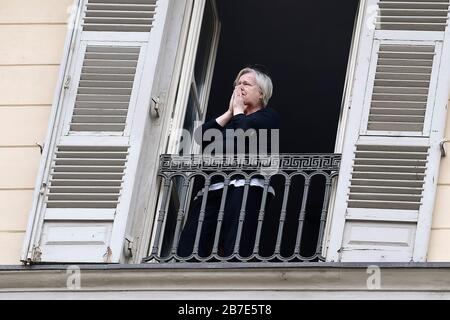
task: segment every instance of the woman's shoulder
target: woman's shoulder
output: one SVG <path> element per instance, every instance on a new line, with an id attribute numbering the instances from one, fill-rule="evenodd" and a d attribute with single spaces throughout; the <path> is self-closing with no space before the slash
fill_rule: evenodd
<path id="1" fill-rule="evenodd" d="M 268 106 L 264 108 L 259 110 L 258 112 L 254 113 L 254 120 L 252 121 L 255 121 L 259 123 L 259 127 L 269 128 L 273 129 L 274 128 L 279 128 L 280 122 L 280 117 L 277 111 L 270 107 Z"/>
<path id="2" fill-rule="evenodd" d="M 263 112 L 266 117 L 270 117 L 275 120 L 278 121 L 280 121 L 280 116 L 278 112 L 273 108 L 269 106 L 268 106 L 260 110 Z"/>

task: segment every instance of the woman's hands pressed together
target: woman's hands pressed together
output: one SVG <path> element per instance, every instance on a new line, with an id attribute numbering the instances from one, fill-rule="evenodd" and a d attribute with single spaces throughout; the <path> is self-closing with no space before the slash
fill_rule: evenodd
<path id="1" fill-rule="evenodd" d="M 231 119 L 234 115 L 240 114 L 244 114 L 246 108 L 242 94 L 242 92 L 238 85 L 236 86 L 231 97 L 228 110 L 222 115 L 220 117 L 216 118 L 216 122 L 221 126 L 224 127 Z"/>
<path id="2" fill-rule="evenodd" d="M 238 114 L 245 113 L 245 110 L 246 106 L 245 106 L 243 97 L 242 92 L 239 86 L 236 86 L 233 92 L 232 98 L 231 100 L 232 114 L 234 115 Z"/>

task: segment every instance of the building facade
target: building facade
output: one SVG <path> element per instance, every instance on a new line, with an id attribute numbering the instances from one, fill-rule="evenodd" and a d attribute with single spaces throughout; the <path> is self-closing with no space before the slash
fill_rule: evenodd
<path id="1" fill-rule="evenodd" d="M 366 298 L 447 298 L 449 286 L 443 279 L 449 272 L 450 249 L 447 245 L 450 223 L 447 207 L 450 179 L 446 153 L 450 67 L 449 0 L 428 2 L 415 1 L 360 0 L 357 6 L 341 106 L 339 112 L 334 153 L 321 155 L 293 154 L 280 155 L 278 169 L 284 173 L 285 198 L 278 211 L 274 261 L 256 253 L 253 263 L 247 260 L 212 262 L 197 256 L 199 263 L 191 263 L 173 256 L 190 188 L 184 167 L 173 157 L 164 162 L 161 154 L 178 154 L 178 129 L 192 130 L 194 121 L 205 121 L 221 35 L 221 10 L 217 0 L 65 0 L 23 1 L 0 1 L 1 64 L 0 141 L 1 176 L 0 189 L 0 251 L 1 297 L 40 297 L 56 298 L 90 297 L 95 290 L 107 298 L 121 297 L 119 292 L 127 292 L 132 298 L 182 298 L 194 295 L 199 298 L 227 298 L 230 294 L 256 298 L 355 298 L 363 291 Z M 308 225 L 307 190 L 298 217 L 297 241 L 290 257 L 283 255 L 282 243 L 287 219 L 283 214 L 289 206 L 288 193 L 290 182 L 297 173 L 303 177 L 305 187 L 317 172 L 326 172 L 323 195 L 314 226 L 312 251 L 301 246 L 300 226 Z M 174 173 L 180 174 L 187 182 L 176 187 Z M 309 164 L 298 166 L 300 159 Z"/>

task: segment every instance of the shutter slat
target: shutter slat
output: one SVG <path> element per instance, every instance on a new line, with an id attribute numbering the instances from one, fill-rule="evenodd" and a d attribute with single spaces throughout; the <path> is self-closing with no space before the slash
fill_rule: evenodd
<path id="1" fill-rule="evenodd" d="M 377 65 L 367 126 L 368 130 L 396 132 L 402 131 L 407 132 L 421 132 L 424 126 L 426 103 L 428 99 L 432 68 L 435 51 L 435 47 L 431 45 L 426 46 L 422 45 L 394 44 L 383 44 L 379 46 Z M 399 107 L 395 112 L 390 111 L 386 113 L 379 110 L 388 110 L 394 107 Z M 417 105 L 420 109 L 419 111 L 410 109 L 410 107 Z M 415 69 L 418 67 L 428 67 L 420 72 Z M 386 66 L 391 66 L 391 70 L 386 70 Z"/>
<path id="2" fill-rule="evenodd" d="M 121 172 L 117 173 L 105 172 L 94 172 L 90 173 L 88 172 L 84 173 L 76 172 L 61 172 L 53 171 L 51 176 L 55 179 L 76 180 L 80 179 L 85 180 L 90 180 L 94 182 L 94 181 L 98 179 L 101 180 L 117 180 L 121 179 L 123 175 Z"/>
<path id="3" fill-rule="evenodd" d="M 92 94 L 102 96 L 100 95 L 114 96 L 118 95 L 122 96 L 126 96 L 128 99 L 130 96 L 132 91 L 131 88 L 86 88 L 80 87 L 78 91 L 80 95 L 87 95 Z"/>
<path id="4" fill-rule="evenodd" d="M 420 203 L 414 202 L 408 202 L 404 201 L 394 202 L 382 200 L 374 200 L 370 201 L 360 200 L 348 200 L 348 208 L 365 208 L 372 209 L 370 208 L 377 209 L 391 209 L 414 210 L 418 210 L 420 206 Z"/>
<path id="5" fill-rule="evenodd" d="M 405 102 L 416 101 L 425 102 L 428 100 L 428 96 L 424 94 L 401 94 L 381 93 L 374 93 L 372 97 L 373 97 L 374 100 L 385 101 L 390 101 L 395 100 L 401 102 Z"/>
<path id="6" fill-rule="evenodd" d="M 150 32 L 154 22 L 154 17 L 156 13 L 156 0 L 130 1 L 89 0 L 85 7 L 83 20 L 82 23 L 83 31 L 114 32 Z"/>
<path id="7" fill-rule="evenodd" d="M 52 192 L 52 194 L 48 196 L 48 201 L 51 202 L 52 200 L 63 201 L 67 200 L 72 201 L 113 201 L 115 202 L 120 195 L 120 193 L 60 193 Z"/>
<path id="8" fill-rule="evenodd" d="M 356 151 L 355 155 L 357 160 L 367 158 L 390 159 L 418 159 L 423 160 L 423 157 L 427 155 L 426 154 L 419 152 L 401 152 L 389 151 L 385 150 L 387 151 L 376 152 L 378 151 Z"/>
<path id="9" fill-rule="evenodd" d="M 59 146 L 55 153 L 56 157 L 53 162 L 50 174 L 49 185 L 46 201 L 48 208 L 113 208 L 117 206 L 120 195 L 128 153 L 128 147 L 117 146 Z"/>
<path id="10" fill-rule="evenodd" d="M 127 75 L 132 75 L 134 80 L 134 75 L 135 73 L 133 68 L 116 66 L 101 67 L 91 66 L 85 66 L 87 67 L 83 67 L 81 76 L 82 78 L 86 75 L 94 74 L 100 76 L 112 76 L 116 74 Z"/>
<path id="11" fill-rule="evenodd" d="M 102 165 L 105 166 L 124 166 L 126 162 L 126 159 L 110 159 L 106 158 L 102 159 L 95 158 L 97 159 L 89 158 L 71 158 L 67 159 L 57 159 L 55 160 L 55 164 L 59 166 L 69 165 L 98 166 Z"/>
<path id="12" fill-rule="evenodd" d="M 118 203 L 120 202 L 116 201 L 81 201 L 69 200 L 71 201 L 63 200 L 59 201 L 53 200 L 51 201 L 47 201 L 47 208 L 94 208 L 92 209 L 101 208 L 116 208 Z"/>
<path id="13" fill-rule="evenodd" d="M 75 131 L 79 131 L 94 132 L 111 131 L 111 132 L 118 131 L 116 132 L 122 131 L 125 129 L 125 125 L 121 124 L 103 123 L 90 123 L 86 124 L 80 123 L 71 123 L 71 128 Z"/>
<path id="14" fill-rule="evenodd" d="M 54 172 L 122 172 L 125 168 L 125 166 L 103 166 L 97 165 L 99 166 L 79 165 L 58 165 L 54 167 Z"/>
<path id="15" fill-rule="evenodd" d="M 374 115 L 403 115 L 405 112 L 410 115 L 424 116 L 425 114 L 426 109 L 424 108 L 419 109 L 403 108 L 392 108 L 390 105 L 390 108 L 374 108 L 372 107 L 371 113 Z"/>
<path id="16" fill-rule="evenodd" d="M 411 17 L 437 17 L 441 18 L 446 15 L 446 14 L 448 10 L 446 9 L 412 9 L 396 8 L 386 9 L 380 8 L 380 11 L 381 15 L 387 16 L 404 17 L 404 16 Z"/>
<path id="17" fill-rule="evenodd" d="M 447 24 L 447 16 L 449 8 L 449 0 L 439 1 L 399 1 L 379 0 L 378 4 L 379 8 L 376 20 L 376 28 L 380 30 L 431 31 L 444 31 Z"/>
<path id="18" fill-rule="evenodd" d="M 85 59 L 84 62 L 83 66 L 86 67 L 92 66 L 96 67 L 100 67 L 105 66 L 116 68 L 129 68 L 130 73 L 132 73 L 137 64 L 137 60 L 123 60 L 119 58 L 118 56 L 116 60 L 91 59 Z"/>
<path id="19" fill-rule="evenodd" d="M 417 73 L 395 73 L 381 72 L 377 72 L 376 76 L 376 80 L 384 80 L 393 81 L 398 80 L 419 81 L 427 81 L 427 83 L 430 79 L 430 75 L 429 74 Z"/>
<path id="20" fill-rule="evenodd" d="M 385 87 L 375 86 L 373 92 L 377 94 L 416 94 L 414 93 L 421 94 L 427 94 L 428 92 L 428 87 L 424 88 L 414 87 L 415 88 L 407 87 L 397 87 L 393 86 L 389 87 Z"/>
<path id="21" fill-rule="evenodd" d="M 401 159 L 375 158 L 366 157 L 368 158 L 358 158 L 354 160 L 354 165 L 368 165 L 381 166 L 385 165 L 386 166 L 391 166 L 389 165 L 404 167 L 404 166 L 415 167 L 424 167 L 426 164 L 426 160 L 405 159 Z"/>
<path id="22" fill-rule="evenodd" d="M 351 184 L 349 190 L 349 207 L 356 208 L 403 209 L 412 210 L 417 210 L 421 204 L 423 187 L 426 171 L 428 152 L 428 146 L 375 145 L 357 145 L 354 163 L 352 171 Z"/>
<path id="23" fill-rule="evenodd" d="M 115 193 L 119 194 L 121 189 L 120 186 L 98 186 L 94 187 L 90 186 L 77 187 L 71 186 L 65 187 L 67 186 L 50 186 L 49 189 L 56 194 L 73 193 L 105 193 L 103 194 L 110 193 Z"/>
<path id="24" fill-rule="evenodd" d="M 413 67 L 431 67 L 432 65 L 432 60 L 418 59 L 410 59 L 396 58 L 398 59 L 392 58 L 380 58 L 378 61 L 380 67 L 391 66 Z"/>
<path id="25" fill-rule="evenodd" d="M 402 114 L 402 115 L 389 114 L 387 115 L 374 115 L 370 116 L 369 121 L 375 123 L 375 122 L 386 123 L 401 123 L 405 122 L 410 123 L 415 123 L 420 125 L 422 124 L 424 120 L 424 116 L 406 115 Z"/>
<path id="26" fill-rule="evenodd" d="M 109 82 L 118 81 L 133 81 L 135 75 L 131 74 L 97 74 L 83 73 L 81 79 L 79 80 L 86 81 L 93 81 L 97 80 L 102 81 L 111 81 Z"/>
<path id="27" fill-rule="evenodd" d="M 92 101 L 87 100 L 85 101 L 78 101 L 75 105 L 75 109 L 79 110 L 85 108 L 89 108 L 87 109 L 93 108 L 97 109 L 99 108 L 114 109 L 118 109 L 127 110 L 128 104 L 123 102 L 112 102 Z"/>
<path id="28" fill-rule="evenodd" d="M 82 109 L 79 109 L 74 111 L 74 115 L 106 115 L 104 114 L 111 115 L 117 115 L 126 116 L 128 111 L 129 110 L 123 109 L 116 109 L 96 108 L 97 109 L 91 108 L 86 108 Z"/>
<path id="29" fill-rule="evenodd" d="M 361 172 L 370 170 L 373 172 L 405 172 L 424 173 L 426 168 L 425 166 L 420 167 L 418 166 L 404 166 L 390 165 L 386 165 L 381 165 L 376 166 L 370 165 L 354 165 L 354 170 L 357 171 Z"/>
<path id="30" fill-rule="evenodd" d="M 396 131 L 413 132 L 421 132 L 423 128 L 423 124 L 421 123 L 417 123 L 395 122 L 374 122 L 372 121 L 368 126 L 368 130 L 388 131 L 392 131 L 392 128 L 395 127 Z"/>
<path id="31" fill-rule="evenodd" d="M 97 87 L 114 88 L 132 88 L 133 84 L 133 81 L 114 81 L 102 79 L 96 81 L 94 80 L 84 80 L 80 81 L 80 88 L 92 87 L 97 88 Z"/>
<path id="32" fill-rule="evenodd" d="M 125 102 L 129 103 L 130 99 L 130 95 L 115 95 L 111 94 L 107 95 L 87 94 L 78 94 L 77 97 L 77 102 L 86 101 L 110 102 Z M 77 106 L 77 104 L 74 105 Z"/>
<path id="33" fill-rule="evenodd" d="M 369 193 L 398 194 L 416 194 L 414 195 L 420 194 L 423 192 L 423 188 L 402 187 L 398 187 L 376 186 L 359 186 L 355 185 L 351 187 L 350 188 L 350 193 Z"/>
<path id="34" fill-rule="evenodd" d="M 101 31 L 122 32 L 126 31 L 127 32 L 149 32 L 151 27 L 151 26 L 146 25 L 142 25 L 122 24 L 83 24 L 84 30 L 93 31 L 97 31 L 97 32 Z"/>
<path id="35" fill-rule="evenodd" d="M 125 130 L 129 105 L 133 90 L 134 78 L 139 57 L 140 47 L 104 46 L 91 45 L 86 47 L 85 55 L 73 113 L 70 125 L 70 132 L 99 132 L 103 131 L 108 132 L 119 132 Z M 93 105 L 98 107 L 96 111 L 92 110 Z M 114 111 L 113 108 L 120 108 L 122 111 Z M 121 78 L 116 78 L 116 75 L 121 75 Z M 92 109 L 87 112 L 85 108 Z"/>
<path id="36" fill-rule="evenodd" d="M 421 80 L 407 79 L 400 80 L 396 79 L 377 79 L 376 77 L 375 82 L 375 87 L 381 88 L 385 87 L 390 88 L 388 87 L 395 88 L 403 88 L 407 87 L 418 88 L 428 88 L 429 84 L 430 84 L 429 80 L 419 81 Z"/>
<path id="37" fill-rule="evenodd" d="M 386 194 L 380 193 L 364 193 L 352 192 L 350 195 L 350 200 L 375 200 L 379 201 L 400 202 L 405 202 L 403 201 L 420 203 L 420 201 L 422 197 L 421 195 L 401 194 L 390 193 Z"/>
<path id="38" fill-rule="evenodd" d="M 83 187 L 87 186 L 91 186 L 93 182 L 92 180 L 79 179 L 75 180 L 63 179 L 53 179 L 50 183 L 51 186 L 63 187 L 78 186 Z M 95 180 L 95 185 L 98 186 L 121 186 L 122 180 Z"/>
<path id="39" fill-rule="evenodd" d="M 385 101 L 372 100 L 371 105 L 372 107 L 383 108 L 389 107 L 390 108 L 408 108 L 421 109 L 425 109 L 426 107 L 426 102 L 414 101 L 397 101 L 383 100 Z"/>
<path id="40" fill-rule="evenodd" d="M 432 67 L 418 66 L 413 66 L 415 67 L 409 66 L 398 66 L 393 65 L 389 66 L 377 66 L 377 73 L 379 72 L 392 73 L 400 73 L 398 74 L 405 73 L 416 73 L 423 74 L 427 76 L 431 73 Z"/>
<path id="41" fill-rule="evenodd" d="M 423 179 L 425 175 L 425 174 L 416 173 L 386 172 L 374 172 L 356 171 L 356 170 L 352 173 L 352 177 L 356 179 L 365 179 L 388 180 L 400 180 L 398 181 L 412 180 Z"/>
<path id="42" fill-rule="evenodd" d="M 373 179 L 369 180 L 363 179 L 351 179 L 352 186 L 370 186 L 391 187 L 405 187 L 418 188 L 422 188 L 423 184 L 423 183 L 419 181 L 397 180 L 387 180 Z"/>
<path id="43" fill-rule="evenodd" d="M 118 10 L 96 10 L 93 9 L 89 10 L 90 14 L 95 17 L 124 17 L 124 16 L 136 18 L 152 18 L 155 12 L 155 11 L 151 10 L 143 11 Z"/>
<path id="44" fill-rule="evenodd" d="M 97 124 L 107 124 L 114 125 L 117 123 L 121 123 L 125 122 L 126 118 L 126 116 L 113 116 L 91 115 L 80 115 L 78 116 L 73 116 L 72 121 L 74 121 L 70 124 L 86 124 L 90 125 Z"/>
<path id="45" fill-rule="evenodd" d="M 130 17 L 130 16 L 126 18 L 114 16 L 98 16 L 94 18 L 90 18 L 86 17 L 84 20 L 86 25 L 90 25 L 99 24 L 97 25 L 105 24 L 114 25 L 112 24 L 133 25 L 133 24 L 145 26 L 152 23 L 154 19 L 152 18 L 148 18 Z M 125 13 L 127 12 L 122 12 Z"/>

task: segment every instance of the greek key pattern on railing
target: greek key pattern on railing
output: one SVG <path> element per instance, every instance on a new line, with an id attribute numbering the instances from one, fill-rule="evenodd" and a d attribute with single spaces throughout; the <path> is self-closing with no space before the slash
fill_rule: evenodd
<path id="1" fill-rule="evenodd" d="M 166 154 L 160 155 L 160 172 L 211 170 L 218 171 L 241 170 L 257 170 L 263 172 L 267 170 L 270 174 L 274 171 L 307 170 L 328 170 L 335 171 L 339 169 L 341 158 L 341 154 L 287 154 L 263 156 L 259 155 L 210 156 L 198 155 L 181 156 Z"/>

